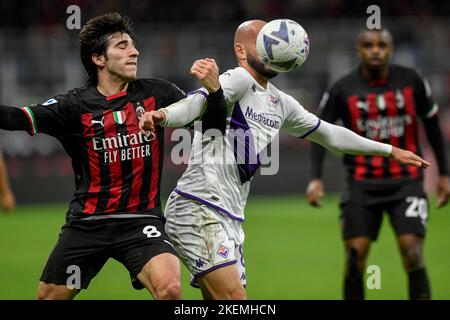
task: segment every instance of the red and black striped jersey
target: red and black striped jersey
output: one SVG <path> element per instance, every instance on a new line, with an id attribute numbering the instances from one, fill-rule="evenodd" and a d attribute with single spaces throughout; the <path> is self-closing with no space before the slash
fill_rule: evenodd
<path id="1" fill-rule="evenodd" d="M 161 215 L 160 189 L 161 173 L 163 161 L 163 128 L 159 127 L 155 132 L 147 136 L 139 132 L 138 123 L 144 112 L 162 108 L 184 98 L 185 94 L 177 87 L 168 81 L 156 79 L 139 79 L 129 83 L 127 90 L 115 95 L 106 97 L 99 92 L 95 86 L 89 86 L 74 89 L 65 94 L 56 96 L 44 103 L 22 108 L 29 121 L 29 133 L 34 134 L 41 132 L 54 136 L 60 141 L 72 160 L 72 164 L 75 175 L 75 194 L 69 206 L 68 216 L 77 218 L 102 217 L 124 214 L 128 216 L 136 214 L 145 215 Z"/>
<path id="2" fill-rule="evenodd" d="M 364 137 L 411 151 L 417 154 L 421 154 L 418 141 L 418 118 L 432 118 L 438 111 L 438 105 L 433 101 L 428 83 L 415 70 L 395 65 L 390 65 L 387 79 L 369 82 L 363 77 L 361 67 L 355 70 L 340 80 L 323 96 L 319 110 L 319 117 L 326 121 L 333 123 L 341 119 L 344 126 Z M 422 169 L 410 166 L 401 166 L 393 160 L 383 156 L 361 156 L 345 155 L 343 160 L 347 170 L 347 177 L 349 181 L 367 181 L 374 180 L 379 181 L 407 179 L 421 179 L 423 175 Z"/>

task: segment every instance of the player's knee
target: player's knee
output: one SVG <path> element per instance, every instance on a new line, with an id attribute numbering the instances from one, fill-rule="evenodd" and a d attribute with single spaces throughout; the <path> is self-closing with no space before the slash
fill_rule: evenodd
<path id="1" fill-rule="evenodd" d="M 40 285 L 37 294 L 37 299 L 40 300 L 51 300 L 50 297 L 50 292 L 49 288 L 44 288 L 41 286 Z"/>
<path id="2" fill-rule="evenodd" d="M 72 299 L 75 295 L 76 293 L 69 290 L 70 289 L 62 290 L 59 286 L 51 284 L 45 284 L 41 283 L 39 286 L 37 294 L 37 299 L 40 300 L 67 300 Z"/>
<path id="3" fill-rule="evenodd" d="M 402 254 L 406 263 L 406 267 L 408 271 L 412 271 L 417 270 L 424 267 L 423 259 L 421 251 L 421 248 L 418 246 L 412 246 L 402 250 Z"/>
<path id="4" fill-rule="evenodd" d="M 229 293 L 229 299 L 232 300 L 245 300 L 246 298 L 246 294 L 245 289 L 241 287 L 237 290 L 232 291 L 234 292 Z"/>
<path id="5" fill-rule="evenodd" d="M 37 295 L 37 299 L 40 300 L 57 300 L 57 295 L 55 291 L 55 286 L 48 284 L 40 283 L 39 286 Z"/>
<path id="6" fill-rule="evenodd" d="M 163 282 L 162 282 L 155 287 L 155 299 L 160 300 L 177 300 L 181 299 L 181 285 L 179 280 L 177 279 L 170 279 L 172 280 L 167 280 Z"/>

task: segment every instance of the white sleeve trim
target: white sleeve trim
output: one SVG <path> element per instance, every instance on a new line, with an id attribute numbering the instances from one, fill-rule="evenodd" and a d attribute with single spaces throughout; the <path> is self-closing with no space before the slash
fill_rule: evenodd
<path id="1" fill-rule="evenodd" d="M 425 117 L 427 118 L 431 118 L 435 115 L 436 115 L 439 109 L 439 107 L 437 103 L 434 103 L 433 106 L 429 112 L 427 113 Z"/>

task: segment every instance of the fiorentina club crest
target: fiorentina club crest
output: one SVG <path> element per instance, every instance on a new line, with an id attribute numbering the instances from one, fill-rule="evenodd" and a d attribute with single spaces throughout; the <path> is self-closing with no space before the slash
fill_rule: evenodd
<path id="1" fill-rule="evenodd" d="M 217 254 L 221 255 L 222 257 L 227 258 L 229 251 L 229 249 L 223 245 L 221 244 L 218 249 L 217 252 Z"/>
<path id="2" fill-rule="evenodd" d="M 117 124 L 122 124 L 124 123 L 126 119 L 126 115 L 124 111 L 123 110 L 121 111 L 116 111 L 113 113 L 114 119 Z"/>
<path id="3" fill-rule="evenodd" d="M 278 106 L 280 100 L 276 97 L 269 94 L 269 100 L 275 107 Z"/>

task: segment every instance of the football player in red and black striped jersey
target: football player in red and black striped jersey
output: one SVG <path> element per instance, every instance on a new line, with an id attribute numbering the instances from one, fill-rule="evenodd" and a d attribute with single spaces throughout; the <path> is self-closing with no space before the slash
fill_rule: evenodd
<path id="1" fill-rule="evenodd" d="M 388 63 L 394 50 L 392 37 L 387 30 L 364 30 L 359 35 L 357 41 L 357 51 L 362 63 L 358 68 L 335 83 L 329 91 L 325 93 L 320 106 L 320 118 L 333 123 L 340 119 L 344 126 L 367 138 L 382 142 L 420 154 L 421 152 L 418 140 L 418 123 L 420 119 L 424 125 L 428 140 L 435 154 L 439 169 L 439 177 L 437 187 L 439 208 L 448 203 L 450 188 L 443 138 L 437 119 L 438 106 L 432 99 L 429 85 L 417 72 L 412 69 Z M 376 240 L 382 220 L 383 212 L 387 212 L 396 235 L 404 266 L 409 278 L 409 294 L 411 299 L 431 299 L 431 293 L 422 252 L 428 213 L 428 200 L 422 186 L 423 178 L 423 171 L 420 167 L 402 166 L 392 159 L 375 156 L 359 156 L 345 155 L 343 161 L 347 171 L 347 189 L 341 196 L 341 224 L 346 254 L 346 267 L 344 293 L 345 299 L 364 299 L 364 292 L 362 278 L 363 270 L 371 242 Z M 308 201 L 315 206 L 319 206 L 324 190 L 321 178 L 325 149 L 313 144 L 311 161 L 312 177 L 307 190 Z"/>
<path id="2" fill-rule="evenodd" d="M 54 136 L 59 140 L 71 158 L 75 177 L 75 189 L 59 239 L 48 260 L 41 277 L 38 292 L 38 299 L 72 299 L 80 289 L 86 289 L 93 278 L 109 258 L 114 258 L 126 267 L 136 288 L 146 287 L 156 299 L 177 299 L 181 297 L 180 282 L 180 264 L 165 232 L 160 197 L 160 188 L 163 159 L 163 128 L 159 127 L 148 135 L 139 131 L 139 122 L 145 112 L 168 106 L 176 102 L 183 103 L 191 98 L 210 103 L 204 115 L 214 119 L 211 115 L 225 105 L 220 83 L 207 81 L 218 77 L 218 68 L 213 60 L 207 59 L 203 62 L 209 65 L 201 80 L 208 92 L 195 93 L 188 97 L 174 84 L 162 79 L 136 79 L 139 52 L 135 46 L 135 38 L 129 18 L 113 13 L 91 19 L 80 31 L 81 59 L 90 79 L 87 85 L 56 96 L 40 104 L 20 108 L 0 106 L 0 128 L 8 130 L 25 130 L 33 135 L 39 132 Z"/>

